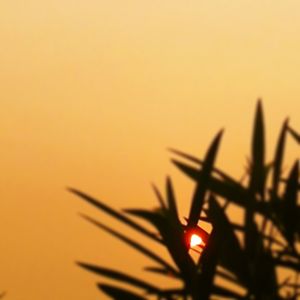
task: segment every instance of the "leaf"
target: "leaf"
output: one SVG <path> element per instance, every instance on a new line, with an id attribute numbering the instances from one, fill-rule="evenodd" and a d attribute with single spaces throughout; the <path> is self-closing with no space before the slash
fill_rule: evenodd
<path id="1" fill-rule="evenodd" d="M 260 233 L 261 237 L 265 240 L 276 245 L 281 247 L 285 247 L 286 245 L 285 243 L 281 241 L 270 235 L 266 235 L 261 232 Z M 235 230 L 241 231 L 243 232 L 245 231 L 245 227 L 244 225 L 240 225 L 233 223 L 231 223 L 231 224 Z"/>
<path id="2" fill-rule="evenodd" d="M 176 201 L 174 193 L 174 189 L 173 188 L 171 179 L 168 176 L 166 184 L 167 199 L 168 203 L 168 207 L 172 216 L 175 218 L 173 219 L 179 220 L 178 215 L 178 213 Z"/>
<path id="3" fill-rule="evenodd" d="M 226 272 L 222 270 L 217 270 L 216 272 L 216 276 L 217 275 L 221 277 L 226 280 L 231 281 L 237 284 L 239 284 L 239 282 L 237 278 L 226 270 Z"/>
<path id="4" fill-rule="evenodd" d="M 288 179 L 286 186 L 285 192 L 283 198 L 283 206 L 282 211 L 286 236 L 288 241 L 292 246 L 294 242 L 294 236 L 297 226 L 299 223 L 297 216 L 297 203 L 298 193 L 299 171 L 299 161 L 296 161 L 293 166 Z"/>
<path id="5" fill-rule="evenodd" d="M 263 111 L 261 101 L 259 101 L 257 105 L 252 141 L 252 166 L 251 170 L 249 188 L 254 195 L 257 193 L 259 193 L 263 199 L 264 197 L 265 173 L 265 139 L 264 120 Z"/>
<path id="6" fill-rule="evenodd" d="M 283 260 L 279 258 L 273 258 L 273 262 L 279 266 L 293 270 L 297 272 L 300 272 L 300 264 L 298 260 L 297 262 L 291 261 Z"/>
<path id="7" fill-rule="evenodd" d="M 216 136 L 208 150 L 204 160 L 202 171 L 198 173 L 197 180 L 197 184 L 192 201 L 192 202 L 188 219 L 188 227 L 191 228 L 197 226 L 200 215 L 204 202 L 206 193 L 208 188 L 208 184 L 211 176 L 211 174 L 218 150 L 222 135 L 224 131 L 220 131 Z"/>
<path id="8" fill-rule="evenodd" d="M 241 285 L 247 285 L 249 282 L 249 273 L 248 266 L 245 254 L 240 244 L 234 231 L 234 229 L 223 210 L 218 202 L 214 197 L 209 197 L 209 207 L 206 213 L 210 219 L 214 228 L 218 234 L 219 242 L 223 250 L 219 252 L 220 261 L 220 265 L 235 275 L 240 281 Z"/>
<path id="9" fill-rule="evenodd" d="M 276 150 L 274 158 L 273 177 L 273 185 L 272 190 L 273 194 L 275 197 L 277 196 L 280 179 L 280 178 L 282 171 L 282 166 L 284 153 L 286 141 L 286 136 L 288 125 L 288 118 L 283 124 L 280 135 L 278 139 Z"/>
<path id="10" fill-rule="evenodd" d="M 240 295 L 234 291 L 232 290 L 227 289 L 227 288 L 216 285 L 215 285 L 213 289 L 213 294 L 217 295 L 219 298 L 221 295 L 222 299 L 223 297 L 231 299 L 239 300 L 246 299 L 245 297 Z"/>
<path id="11" fill-rule="evenodd" d="M 249 201 L 245 201 L 249 198 L 249 191 L 244 187 L 240 184 L 236 184 L 234 185 L 216 178 L 211 177 L 208 184 L 208 188 L 212 193 L 225 199 L 238 206 L 245 208 L 249 205 Z M 259 202 L 256 196 L 252 195 L 256 199 L 253 202 L 254 210 L 275 222 L 276 222 L 272 216 L 273 207 L 271 203 L 267 202 Z M 192 179 L 196 181 L 197 171 L 196 169 L 183 163 L 176 161 L 172 162 L 183 172 Z M 299 225 L 299 232 L 300 230 L 300 223 Z M 299 217 L 300 215 L 300 209 L 299 211 Z"/>
<path id="12" fill-rule="evenodd" d="M 83 268 L 94 273 L 119 281 L 123 283 L 127 283 L 138 288 L 140 288 L 146 291 L 151 293 L 160 294 L 160 289 L 146 282 L 118 271 L 107 268 L 102 267 L 90 264 L 83 263 L 78 261 L 78 265 Z"/>
<path id="13" fill-rule="evenodd" d="M 135 249 L 161 265 L 170 273 L 175 277 L 179 275 L 177 270 L 175 269 L 169 264 L 164 260 L 157 255 L 140 244 L 122 234 L 121 234 L 105 225 L 85 215 L 81 215 L 84 219 L 90 222 L 96 226 L 109 233 Z"/>
<path id="14" fill-rule="evenodd" d="M 106 284 L 98 284 L 98 288 L 111 297 L 115 300 L 147 300 L 147 299 L 136 294 L 128 290 L 110 285 Z"/>
<path id="15" fill-rule="evenodd" d="M 248 192 L 242 185 L 238 184 L 233 185 L 216 178 L 212 177 L 211 177 L 208 183 L 208 189 L 215 194 L 233 202 L 234 203 L 240 206 L 244 206 L 245 204 L 245 197 L 247 196 Z M 198 173 L 199 171 L 192 167 L 183 163 L 173 160 L 173 163 L 183 172 L 188 176 L 194 180 L 197 181 Z"/>
<path id="16" fill-rule="evenodd" d="M 210 237 L 200 257 L 199 264 L 200 273 L 199 278 L 199 298 L 208 300 L 212 292 L 214 285 L 214 279 L 216 274 L 217 266 L 219 259 L 220 238 L 218 236 L 216 228 L 214 228 L 211 233 Z"/>
<path id="17" fill-rule="evenodd" d="M 264 299 L 268 298 L 273 299 L 280 299 L 279 294 L 276 270 L 276 265 L 274 264 L 271 252 L 261 251 L 257 256 L 253 264 L 254 275 L 253 278 L 253 292 L 255 296 L 255 299 Z M 268 274 L 268 276 L 265 275 Z"/>
<path id="18" fill-rule="evenodd" d="M 181 279 L 180 277 L 176 276 L 175 277 L 173 273 L 169 273 L 171 272 L 165 268 L 157 267 L 145 267 L 144 270 L 158 274 L 163 275 L 169 277 L 167 278 Z"/>
<path id="19" fill-rule="evenodd" d="M 179 156 L 188 159 L 188 160 L 197 164 L 203 167 L 204 163 L 203 160 L 201 160 L 193 156 L 179 150 L 178 150 L 171 148 L 170 147 L 170 152 L 171 152 L 178 155 Z M 215 167 L 212 170 L 212 172 L 219 176 L 221 178 L 229 183 L 236 184 L 238 183 L 235 179 L 227 174 L 221 170 Z"/>
<path id="20" fill-rule="evenodd" d="M 162 209 L 166 209 L 166 204 L 165 206 L 164 200 L 160 192 L 157 187 L 153 184 L 152 183 L 152 188 L 160 204 L 160 206 Z"/>
<path id="21" fill-rule="evenodd" d="M 184 280 L 185 284 L 191 293 L 192 295 L 197 289 L 197 275 L 196 266 L 192 259 L 189 255 L 187 245 L 182 228 L 178 225 L 177 221 L 172 218 L 169 218 L 161 214 L 140 209 L 127 209 L 126 212 L 141 218 L 148 221 L 154 225 L 160 233 L 163 239 L 165 245 L 173 260 L 179 269 L 183 280 Z"/>
<path id="22" fill-rule="evenodd" d="M 295 140 L 299 145 L 300 143 L 300 134 L 290 127 L 288 127 L 288 130 L 291 135 Z"/>
<path id="23" fill-rule="evenodd" d="M 97 208 L 101 210 L 115 218 L 119 221 L 124 223 L 137 231 L 154 240 L 160 243 L 161 243 L 161 240 L 153 233 L 149 231 L 137 223 L 133 221 L 124 215 L 118 212 L 102 202 L 76 189 L 70 188 L 68 188 L 68 190 L 83 199 Z"/>
<path id="24" fill-rule="evenodd" d="M 245 248 L 249 261 L 252 263 L 260 250 L 260 240 L 256 240 L 259 238 L 257 227 L 254 221 L 256 196 L 258 193 L 263 201 L 264 200 L 265 184 L 265 145 L 264 122 L 263 111 L 261 101 L 258 101 L 255 118 L 254 125 L 252 141 L 252 153 L 250 177 L 249 188 L 249 192 L 246 198 L 245 207 L 245 216 L 244 220 L 245 232 L 244 236 Z M 262 226 L 265 227 L 266 221 L 265 219 Z"/>

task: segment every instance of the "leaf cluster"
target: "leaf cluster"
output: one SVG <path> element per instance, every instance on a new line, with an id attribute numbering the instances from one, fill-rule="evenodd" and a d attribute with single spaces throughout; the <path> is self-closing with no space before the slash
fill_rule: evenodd
<path id="1" fill-rule="evenodd" d="M 145 209 L 129 209 L 119 212 L 103 202 L 75 189 L 69 190 L 92 205 L 148 238 L 166 248 L 172 260 L 171 264 L 152 250 L 148 249 L 139 242 L 108 226 L 86 215 L 82 215 L 85 219 L 133 248 L 153 261 L 156 266 L 144 268 L 148 271 L 179 280 L 181 284 L 174 289 L 166 289 L 119 271 L 91 264 L 79 262 L 80 266 L 99 275 L 127 284 L 141 291 L 137 293 L 130 289 L 125 289 L 118 286 L 99 282 L 98 287 L 113 299 L 122 300 L 142 300 L 154 296 L 158 299 L 174 300 L 179 299 L 203 300 L 208 299 L 297 299 L 300 292 L 299 276 L 300 266 L 299 240 L 300 236 L 300 209 L 298 198 L 300 188 L 299 177 L 299 158 L 295 160 L 287 175 L 283 171 L 283 165 L 286 152 L 287 139 L 290 135 L 296 143 L 300 144 L 300 136 L 289 124 L 288 119 L 283 123 L 271 163 L 267 162 L 265 156 L 265 131 L 264 116 L 261 101 L 257 105 L 252 136 L 250 161 L 244 180 L 237 180 L 216 167 L 216 160 L 222 138 L 223 130 L 215 136 L 203 160 L 171 148 L 171 152 L 178 158 L 172 160 L 173 164 L 196 183 L 191 201 L 189 214 L 184 223 L 177 208 L 177 202 L 171 178 L 167 178 L 164 197 L 154 185 L 154 191 L 159 201 L 160 207 L 156 211 Z M 203 242 L 198 248 L 199 255 L 194 260 L 191 255 L 190 240 L 193 234 L 200 236 Z M 232 216 L 229 209 L 236 206 L 242 210 L 243 218 L 239 223 Z M 212 231 L 208 232 L 200 226 L 200 221 L 211 223 Z M 149 231 L 138 219 L 146 221 L 152 225 L 154 231 Z"/>

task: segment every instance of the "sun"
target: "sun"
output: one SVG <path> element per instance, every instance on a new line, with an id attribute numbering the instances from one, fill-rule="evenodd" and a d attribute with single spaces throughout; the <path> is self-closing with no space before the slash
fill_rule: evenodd
<path id="1" fill-rule="evenodd" d="M 199 246 L 201 245 L 203 241 L 201 237 L 196 234 L 192 234 L 190 240 L 190 247 L 192 248 L 194 247 Z"/>

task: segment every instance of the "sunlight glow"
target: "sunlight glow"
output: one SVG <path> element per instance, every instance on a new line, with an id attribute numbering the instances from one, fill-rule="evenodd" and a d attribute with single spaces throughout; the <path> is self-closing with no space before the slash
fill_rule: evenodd
<path id="1" fill-rule="evenodd" d="M 191 248 L 197 246 L 201 245 L 202 241 L 202 238 L 199 236 L 195 234 L 194 233 L 191 237 L 190 242 L 190 246 Z"/>

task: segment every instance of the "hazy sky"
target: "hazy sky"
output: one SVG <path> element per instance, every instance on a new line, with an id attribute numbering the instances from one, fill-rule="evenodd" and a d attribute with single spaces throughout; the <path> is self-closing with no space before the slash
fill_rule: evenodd
<path id="1" fill-rule="evenodd" d="M 0 290 L 8 290 L 7 300 L 84 300 L 104 299 L 95 287 L 96 277 L 76 267 L 73 261 L 78 260 L 126 269 L 140 275 L 140 267 L 150 262 L 79 218 L 76 212 L 84 212 L 107 222 L 111 220 L 65 191 L 66 186 L 76 187 L 107 201 L 115 207 L 151 207 L 157 204 L 148 183 L 153 182 L 163 188 L 165 174 L 173 176 L 183 215 L 191 195 L 192 184 L 172 166 L 166 148 L 170 146 L 201 156 L 215 133 L 222 127 L 226 128 L 218 164 L 237 177 L 242 174 L 249 148 L 249 142 L 255 104 L 258 97 L 262 97 L 266 114 L 268 137 L 268 154 L 271 159 L 278 130 L 284 117 L 290 116 L 292 125 L 299 130 L 300 88 L 300 1 L 250 1 L 232 0 L 202 1 L 90 0 L 44 0 L 0 1 L 0 168 L 0 226 L 1 230 L 0 255 Z M 289 155 L 300 156 L 291 141 Z"/>

